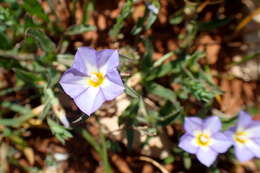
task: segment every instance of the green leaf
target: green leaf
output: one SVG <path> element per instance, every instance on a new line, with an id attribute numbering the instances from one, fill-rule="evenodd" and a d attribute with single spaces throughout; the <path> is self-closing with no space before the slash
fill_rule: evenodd
<path id="1" fill-rule="evenodd" d="M 170 164 L 174 162 L 175 161 L 175 157 L 170 155 L 170 156 L 167 157 L 163 160 L 164 164 Z"/>
<path id="2" fill-rule="evenodd" d="M 225 25 L 229 23 L 232 19 L 230 18 L 225 18 L 223 19 L 219 19 L 207 22 L 202 22 L 198 23 L 198 30 L 203 31 L 210 31 L 216 29 Z"/>
<path id="3" fill-rule="evenodd" d="M 151 40 L 147 38 L 148 39 L 144 39 L 143 41 L 145 46 L 146 52 L 144 55 L 143 59 L 141 63 L 141 69 L 145 74 L 148 73 L 153 64 L 152 60 L 153 50 L 153 45 Z"/>
<path id="4" fill-rule="evenodd" d="M 17 112 L 21 114 L 29 114 L 31 113 L 31 109 L 25 107 L 14 103 L 8 102 L 2 102 L 0 105 L 1 106 L 9 109 L 15 112 Z"/>
<path id="5" fill-rule="evenodd" d="M 11 42 L 7 36 L 8 35 L 2 32 L 0 32 L 0 49 L 2 49 L 6 50 L 11 48 Z"/>
<path id="6" fill-rule="evenodd" d="M 235 116 L 227 120 L 222 120 L 222 128 L 223 130 L 227 130 L 231 127 L 235 125 L 237 121 L 237 116 Z"/>
<path id="7" fill-rule="evenodd" d="M 49 118 L 48 117 L 47 122 L 52 132 L 62 144 L 65 144 L 65 140 L 66 140 L 72 137 L 72 134 L 64 127 L 60 125 L 51 119 Z"/>
<path id="8" fill-rule="evenodd" d="M 52 53 L 47 52 L 47 53 L 40 57 L 40 61 L 45 64 L 51 64 L 54 60 L 55 62 L 57 58 L 56 54 L 55 54 L 51 52 Z"/>
<path id="9" fill-rule="evenodd" d="M 130 127 L 128 127 L 124 130 L 126 130 L 127 146 L 127 148 L 130 152 L 131 151 L 133 147 L 134 137 L 134 133 L 135 133 L 133 128 L 129 126 Z"/>
<path id="10" fill-rule="evenodd" d="M 17 118 L 4 119 L 0 119 L 0 125 L 16 127 L 20 126 L 22 124 L 29 119 L 30 119 L 35 116 L 31 111 L 31 109 L 25 107 L 17 104 L 16 103 L 6 102 L 2 102 L 0 105 L 2 107 L 7 108 L 13 111 L 21 114 L 23 116 L 21 116 Z"/>
<path id="11" fill-rule="evenodd" d="M 51 108 L 52 104 L 51 103 L 51 99 L 48 99 L 44 104 L 44 108 L 39 117 L 40 120 L 41 118 L 41 120 L 45 119 L 46 116 L 49 112 Z"/>
<path id="12" fill-rule="evenodd" d="M 191 168 L 192 162 L 190 157 L 188 153 L 185 153 L 183 159 L 183 163 L 186 170 L 189 170 Z"/>
<path id="13" fill-rule="evenodd" d="M 161 85 L 154 83 L 150 83 L 146 85 L 146 87 L 148 91 L 149 92 L 153 94 L 157 95 L 167 100 L 174 102 L 176 99 L 176 95 L 173 91 L 169 89 L 164 87 Z"/>
<path id="14" fill-rule="evenodd" d="M 181 83 L 183 86 L 184 87 L 189 90 L 192 95 L 198 100 L 203 101 L 206 103 L 210 103 L 215 96 L 215 93 L 206 88 L 206 83 L 204 81 L 195 79 L 191 79 L 187 78 L 182 80 Z"/>
<path id="15" fill-rule="evenodd" d="M 248 55 L 242 57 L 240 61 L 231 63 L 230 65 L 237 65 L 242 64 L 250 60 L 255 58 L 260 57 L 260 52 L 255 52 L 255 53 Z"/>
<path id="16" fill-rule="evenodd" d="M 39 4 L 38 0 L 24 0 L 22 6 L 25 10 L 33 16 L 36 16 L 42 19 L 46 22 L 48 22 L 49 21 L 48 16 L 44 11 L 41 5 L 42 4 Z"/>
<path id="17" fill-rule="evenodd" d="M 123 26 L 124 22 L 124 21 L 129 15 L 130 14 L 133 7 L 133 2 L 135 1 L 131 0 L 127 0 L 127 1 L 124 5 L 119 16 L 118 15 L 116 23 L 109 32 L 109 35 L 112 37 L 116 37 L 120 31 Z"/>
<path id="18" fill-rule="evenodd" d="M 16 76 L 22 80 L 29 83 L 33 83 L 41 80 L 42 78 L 40 76 L 39 77 L 37 73 L 30 72 L 18 69 L 14 70 L 16 71 Z"/>
<path id="19" fill-rule="evenodd" d="M 83 17 L 82 22 L 83 24 L 87 23 L 90 17 L 91 13 L 94 9 L 94 1 L 86 1 L 84 2 L 83 13 Z"/>
<path id="20" fill-rule="evenodd" d="M 181 106 L 179 102 L 175 101 L 174 104 L 172 102 L 168 101 L 167 101 L 165 105 L 160 109 L 159 114 L 160 116 L 157 124 L 161 126 L 165 126 L 172 123 L 172 122 L 178 118 L 179 118 L 182 113 L 183 108 Z"/>
<path id="21" fill-rule="evenodd" d="M 213 173 L 221 173 L 220 169 L 216 167 L 212 167 L 211 169 L 210 167 L 210 172 Z"/>
<path id="22" fill-rule="evenodd" d="M 80 25 L 75 25 L 70 27 L 66 30 L 65 35 L 74 35 L 81 34 L 85 32 L 91 31 L 95 31 L 96 29 L 96 27 L 91 25 L 85 24 L 78 24 Z"/>
<path id="23" fill-rule="evenodd" d="M 10 58 L 2 58 L 0 54 L 0 67 L 4 67 L 2 68 L 9 70 L 13 68 L 16 68 L 23 69 L 23 68 L 18 60 Z"/>
<path id="24" fill-rule="evenodd" d="M 49 52 L 55 52 L 56 48 L 55 44 L 54 44 L 48 36 L 43 32 L 37 29 L 35 29 L 29 28 L 26 33 L 27 35 L 32 37 L 44 51 Z"/>
<path id="25" fill-rule="evenodd" d="M 104 134 L 103 133 L 101 128 L 100 132 L 101 142 L 101 150 L 100 154 L 102 158 L 102 160 L 104 167 L 104 172 L 106 173 L 110 173 L 112 172 L 111 167 L 109 163 L 107 148 L 107 145 Z"/>
<path id="26" fill-rule="evenodd" d="M 176 73 L 180 72 L 181 68 L 180 69 L 181 65 L 181 61 L 183 61 L 183 59 L 179 58 L 178 59 L 169 63 L 161 65 L 155 68 L 150 69 L 149 73 L 146 75 L 145 80 L 147 81 L 154 80 L 152 79 L 158 78 L 163 76 L 173 74 L 171 73 Z"/>
<path id="27" fill-rule="evenodd" d="M 164 61 L 168 59 L 173 55 L 174 55 L 175 50 L 174 52 L 173 50 L 172 52 L 170 52 L 164 55 L 156 61 L 154 62 L 153 67 L 156 67 L 161 65 Z"/>
<path id="28" fill-rule="evenodd" d="M 81 132 L 80 132 L 83 138 L 87 141 L 88 141 L 88 142 L 99 154 L 101 151 L 101 147 L 98 142 L 96 142 L 95 138 L 88 132 L 85 130 L 81 130 Z"/>
<path id="29" fill-rule="evenodd" d="M 178 11 L 174 14 L 174 15 L 170 17 L 169 23 L 173 25 L 176 25 L 181 23 L 184 19 L 184 14 L 185 16 L 183 9 L 182 9 Z"/>
<path id="30" fill-rule="evenodd" d="M 139 18 L 136 24 L 132 30 L 131 33 L 134 35 L 136 35 L 140 33 L 143 29 L 145 26 L 145 30 L 148 30 L 156 20 L 157 18 L 157 14 L 153 13 L 153 12 L 148 10 L 147 8 L 145 11 L 145 12 L 144 16 Z"/>
<path id="31" fill-rule="evenodd" d="M 132 88 L 126 85 L 125 86 L 125 93 L 130 96 L 134 98 L 139 98 L 139 94 Z"/>
<path id="32" fill-rule="evenodd" d="M 124 122 L 126 126 L 133 126 L 131 125 L 135 124 L 136 120 L 136 116 L 139 109 L 139 99 L 133 99 L 131 103 L 127 108 L 122 114 L 119 118 L 119 125 L 122 125 Z"/>
<path id="33" fill-rule="evenodd" d="M 151 29 L 152 24 L 156 21 L 157 17 L 157 14 L 156 14 L 152 12 L 150 12 L 148 16 L 146 22 L 147 20 L 146 26 L 145 24 L 145 28 L 147 31 L 150 27 Z"/>
<path id="34" fill-rule="evenodd" d="M 142 30 L 144 25 L 145 20 L 145 16 L 144 16 L 140 18 L 139 18 L 136 24 L 133 29 L 132 28 L 131 34 L 135 35 L 139 34 Z"/>
<path id="35" fill-rule="evenodd" d="M 144 101 L 142 97 L 140 97 L 139 102 L 139 109 L 143 116 L 147 117 L 148 116 L 148 112 L 145 105 Z"/>

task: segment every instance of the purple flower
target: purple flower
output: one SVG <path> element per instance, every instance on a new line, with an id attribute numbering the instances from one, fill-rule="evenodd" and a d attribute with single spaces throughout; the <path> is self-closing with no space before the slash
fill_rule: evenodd
<path id="1" fill-rule="evenodd" d="M 227 150 L 232 144 L 224 134 L 220 132 L 221 128 L 221 122 L 218 117 L 214 116 L 212 116 L 204 120 L 201 119 L 196 117 L 186 118 L 185 120 L 184 127 L 186 131 L 186 133 L 182 136 L 180 140 L 179 147 L 186 151 L 190 153 L 195 154 L 200 162 L 208 167 L 215 161 L 218 154 L 219 153 L 223 153 L 227 151 Z"/>
<path id="2" fill-rule="evenodd" d="M 75 57 L 72 67 L 65 72 L 62 77 L 60 81 L 61 86 L 68 95 L 73 98 L 76 104 L 80 110 L 89 115 L 97 110 L 105 101 L 113 99 L 121 94 L 124 90 L 124 86 L 117 70 L 119 63 L 119 56 L 117 50 L 105 49 L 100 51 L 87 47 L 80 47 L 77 51 Z"/>
<path id="3" fill-rule="evenodd" d="M 252 120 L 251 116 L 247 113 L 242 111 L 239 114 L 238 122 L 236 126 L 231 128 L 227 131 L 225 133 L 230 139 L 233 143 L 235 150 L 235 154 L 238 160 L 242 162 L 252 159 L 253 157 L 257 157 L 260 158 L 260 122 Z"/>

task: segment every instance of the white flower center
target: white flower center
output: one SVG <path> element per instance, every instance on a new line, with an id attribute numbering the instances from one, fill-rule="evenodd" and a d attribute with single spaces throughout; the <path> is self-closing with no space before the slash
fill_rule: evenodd
<path id="1" fill-rule="evenodd" d="M 195 144 L 200 147 L 207 147 L 211 145 L 213 140 L 212 139 L 210 135 L 210 134 L 203 132 L 197 132 L 195 135 Z"/>
<path id="2" fill-rule="evenodd" d="M 94 87 L 98 87 L 103 83 L 105 78 L 103 74 L 100 72 L 93 72 L 87 80 L 87 81 L 89 85 Z"/>
<path id="3" fill-rule="evenodd" d="M 233 139 L 236 140 L 234 141 L 240 144 L 244 144 L 248 142 L 249 140 L 248 133 L 245 131 L 238 131 L 233 135 Z"/>

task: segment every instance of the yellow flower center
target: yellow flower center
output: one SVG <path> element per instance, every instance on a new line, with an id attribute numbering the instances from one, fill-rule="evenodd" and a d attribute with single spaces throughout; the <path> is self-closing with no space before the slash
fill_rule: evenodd
<path id="1" fill-rule="evenodd" d="M 104 79 L 105 79 L 103 74 L 99 72 L 94 72 L 92 73 L 91 73 L 90 77 L 88 79 L 88 83 L 89 85 L 94 87 L 98 87 L 103 83 Z"/>
<path id="2" fill-rule="evenodd" d="M 248 142 L 248 133 L 244 131 L 238 131 L 233 135 L 233 138 L 237 143 L 242 144 L 246 144 L 244 143 Z"/>
<path id="3" fill-rule="evenodd" d="M 195 141 L 198 146 L 205 147 L 209 146 L 211 144 L 212 140 L 210 137 L 210 135 L 206 133 L 204 133 L 200 132 L 195 135 L 195 138 L 196 136 Z"/>

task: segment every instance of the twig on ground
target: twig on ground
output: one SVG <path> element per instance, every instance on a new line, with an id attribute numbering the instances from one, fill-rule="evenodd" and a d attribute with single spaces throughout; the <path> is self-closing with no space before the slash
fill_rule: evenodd
<path id="1" fill-rule="evenodd" d="M 170 172 L 161 165 L 161 164 L 154 160 L 148 157 L 144 156 L 140 156 L 139 159 L 140 160 L 148 162 L 155 166 L 157 168 L 163 173 L 168 173 Z"/>

